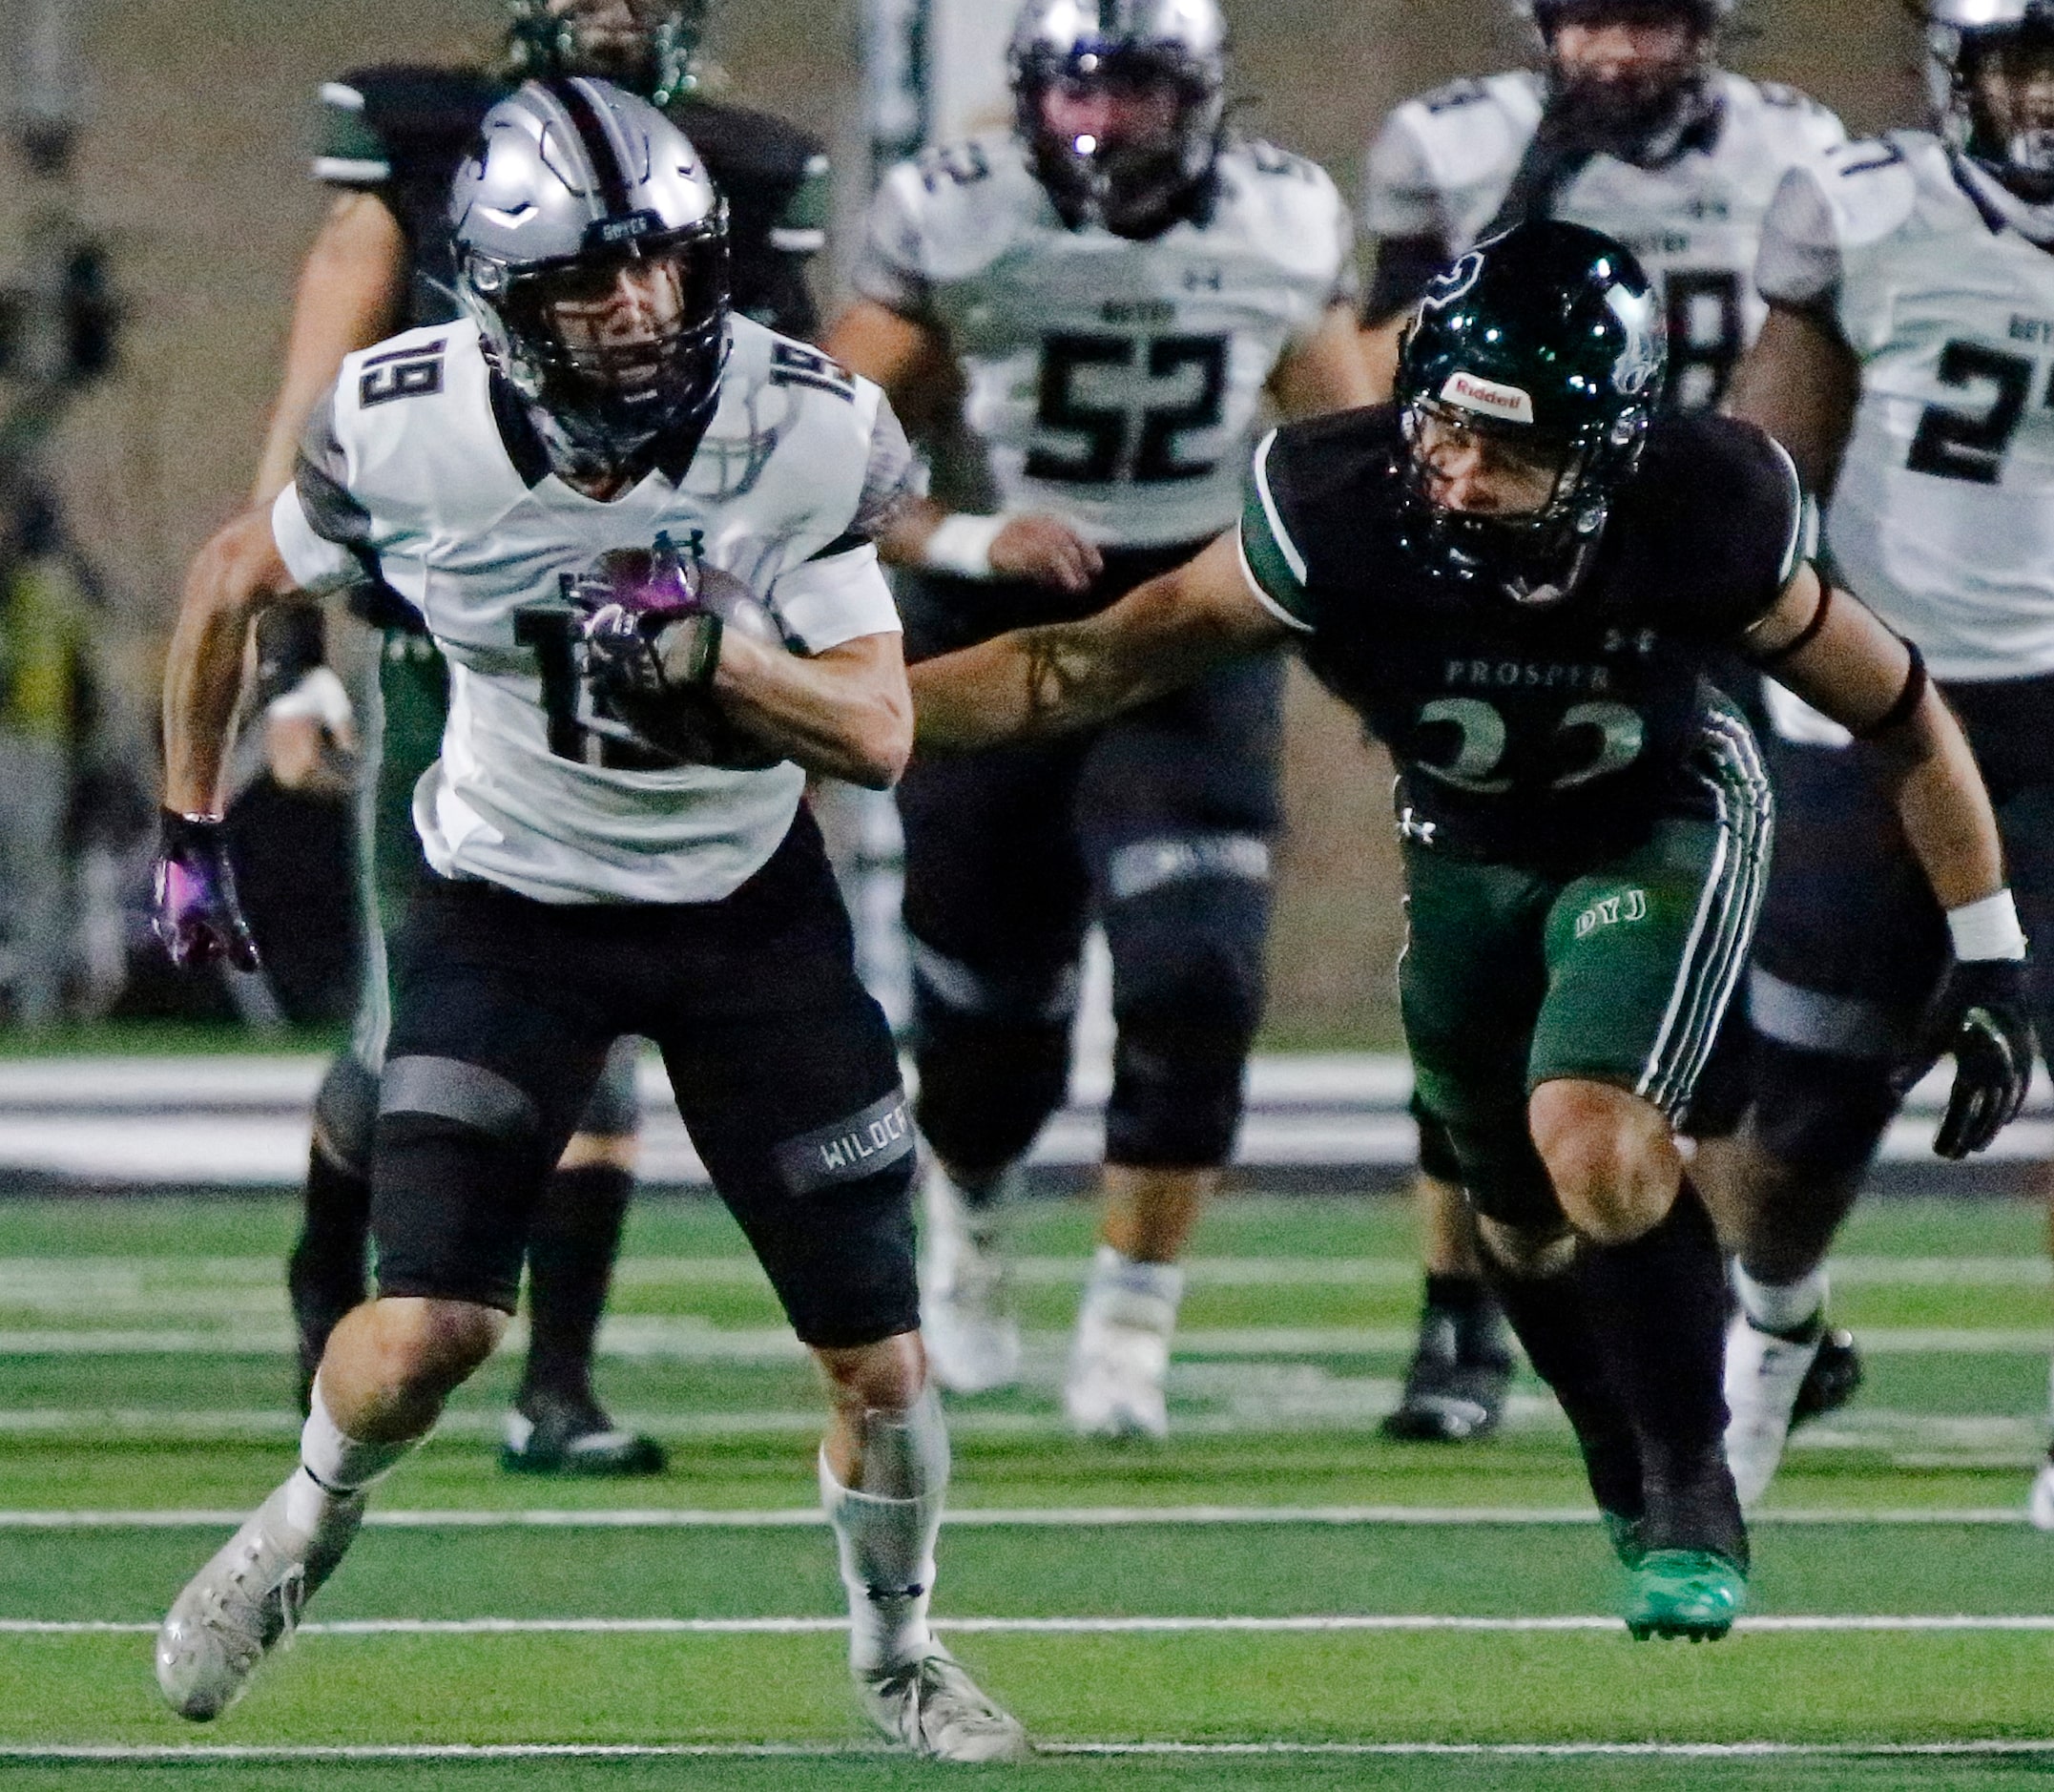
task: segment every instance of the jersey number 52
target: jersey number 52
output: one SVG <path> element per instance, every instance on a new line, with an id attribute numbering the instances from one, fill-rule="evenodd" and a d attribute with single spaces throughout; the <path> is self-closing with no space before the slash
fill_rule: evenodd
<path id="1" fill-rule="evenodd" d="M 1164 483 L 1202 478 L 1215 469 L 1217 460 L 1185 460 L 1178 453 L 1178 437 L 1186 431 L 1218 428 L 1222 421 L 1226 387 L 1228 339 L 1221 335 L 1167 336 L 1148 341 L 1112 335 L 1058 334 L 1046 339 L 1042 358 L 1037 422 L 1041 430 L 1083 439 L 1081 448 L 1066 448 L 1036 445 L 1025 464 L 1027 477 L 1060 484 Z M 1157 397 L 1168 386 L 1174 396 Z"/>

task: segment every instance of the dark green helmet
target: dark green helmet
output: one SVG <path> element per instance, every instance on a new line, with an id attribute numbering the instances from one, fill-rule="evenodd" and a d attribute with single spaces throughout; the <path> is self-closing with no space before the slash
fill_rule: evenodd
<path id="1" fill-rule="evenodd" d="M 713 0 L 571 0 L 568 6 L 546 0 L 508 0 L 508 73 L 515 79 L 584 76 L 610 80 L 663 107 L 697 87 L 699 59 Z M 624 31 L 610 20 L 605 42 L 595 42 L 590 30 L 601 14 L 624 15 L 633 23 Z"/>
<path id="2" fill-rule="evenodd" d="M 1659 400 L 1666 362 L 1661 307 L 1651 282 L 1629 250 L 1597 231 L 1545 219 L 1526 222 L 1474 248 L 1430 285 L 1403 339 L 1395 389 L 1405 433 L 1406 548 L 1432 573 L 1532 604 L 1550 601 L 1571 591 L 1602 535 L 1615 493 L 1634 469 Z M 1422 435 L 1471 431 L 1530 460 L 1553 465 L 1551 485 L 1536 507 L 1510 514 L 1454 508 L 1437 498 L 1421 452 Z"/>

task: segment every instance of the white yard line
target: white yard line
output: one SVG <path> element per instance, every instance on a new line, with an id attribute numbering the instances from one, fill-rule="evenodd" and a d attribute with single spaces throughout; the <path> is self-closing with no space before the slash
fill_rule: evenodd
<path id="1" fill-rule="evenodd" d="M 1078 1757 L 1484 1759 L 1826 1760 L 1873 1758 L 1932 1760 L 2026 1758 L 2054 1754 L 2054 1740 L 1995 1739 L 1940 1742 L 1785 1743 L 1544 1742 L 1152 1741 L 1048 1741 L 1035 1744 L 1038 1755 Z M 0 1761 L 19 1764 L 77 1761 L 150 1765 L 189 1761 L 254 1764 L 341 1761 L 467 1761 L 751 1759 L 868 1759 L 894 1753 L 880 1743 L 820 1742 L 646 1743 L 140 1744 L 53 1744 L 0 1742 Z"/>
<path id="2" fill-rule="evenodd" d="M 0 1359 L 159 1356 L 286 1357 L 298 1348 L 289 1326 L 230 1324 L 131 1329 L 103 1325 L 0 1329 Z M 695 1316 L 637 1316 L 607 1321 L 599 1334 L 598 1352 L 609 1360 L 649 1363 L 775 1365 L 802 1362 L 806 1352 L 784 1327 L 718 1326 Z M 1179 1365 L 1220 1359 L 1403 1355 L 1418 1342 L 1412 1327 L 1277 1326 L 1186 1327 L 1175 1338 Z M 1863 1327 L 1857 1340 L 1866 1355 L 2043 1355 L 2054 1350 L 2054 1327 Z M 1030 1330 L 1023 1334 L 1030 1368 L 1046 1367 L 1052 1386 L 1069 1351 L 1068 1331 Z M 509 1326 L 501 1353 L 519 1354 L 527 1348 L 526 1326 Z"/>
<path id="3" fill-rule="evenodd" d="M 1501 1527 L 1582 1527 L 1597 1524 L 1597 1513 L 1590 1508 L 1445 1507 L 1373 1505 L 1284 1506 L 1199 1505 L 1177 1507 L 969 1508 L 949 1511 L 943 1521 L 952 1529 L 1097 1529 L 1273 1527 L 1453 1529 Z M 365 1517 L 366 1527 L 401 1530 L 801 1530 L 824 1526 L 824 1513 L 815 1508 L 747 1509 L 629 1509 L 374 1510 Z M 2030 1522 L 2023 1505 L 1998 1508 L 1774 1509 L 1750 1514 L 1753 1527 L 2022 1528 Z M 0 1530 L 70 1531 L 233 1528 L 248 1515 L 243 1510 L 225 1509 L 0 1510 Z"/>
<path id="4" fill-rule="evenodd" d="M 1620 1617 L 1606 1615 L 1503 1615 L 1402 1614 L 1390 1615 L 934 1617 L 936 1631 L 965 1635 L 1129 1635 L 1549 1634 L 1615 1633 L 1623 1627 Z M 449 1619 L 391 1618 L 307 1622 L 298 1626 L 298 1636 L 641 1635 L 722 1636 L 803 1636 L 842 1633 L 848 1626 L 843 1616 L 740 1617 L 730 1618 L 615 1617 L 519 1618 L 480 1616 Z M 2054 1615 L 1807 1615 L 1742 1617 L 1735 1628 L 1750 1634 L 2054 1634 Z M 0 1635 L 153 1635 L 158 1626 L 146 1622 L 0 1618 Z"/>

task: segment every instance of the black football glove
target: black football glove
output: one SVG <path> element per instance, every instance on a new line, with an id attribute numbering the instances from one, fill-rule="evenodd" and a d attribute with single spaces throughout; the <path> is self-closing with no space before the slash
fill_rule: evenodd
<path id="1" fill-rule="evenodd" d="M 195 969 L 218 959 L 248 972 L 259 968 L 258 947 L 239 901 L 222 822 L 166 810 L 161 812 L 159 851 L 154 865 L 155 929 L 176 967 Z"/>
<path id="2" fill-rule="evenodd" d="M 1938 1156 L 1953 1160 L 1985 1149 L 2018 1114 L 2027 1094 L 2035 1054 L 2035 1034 L 2026 1013 L 2024 960 L 1988 959 L 1955 963 L 1935 1007 L 1930 1043 L 1936 1052 L 1954 1056 L 1955 1077 L 1934 1147 Z"/>

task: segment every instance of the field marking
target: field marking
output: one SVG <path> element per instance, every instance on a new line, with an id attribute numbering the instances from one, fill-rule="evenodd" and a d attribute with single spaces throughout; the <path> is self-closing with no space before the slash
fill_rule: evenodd
<path id="1" fill-rule="evenodd" d="M 1621 1742 L 1380 1742 L 1263 1740 L 1233 1741 L 1045 1741 L 1032 1744 L 1037 1755 L 1061 1757 L 1490 1759 L 1576 1760 L 1585 1759 L 1732 1760 L 1775 1759 L 1885 1759 L 1959 1760 L 2054 1755 L 2054 1739 L 1972 1739 L 1955 1741 L 1802 1743 L 1768 1741 L 1722 1743 Z M 851 1759 L 899 1755 L 882 1742 L 818 1742 L 640 1743 L 114 1744 L 0 1743 L 0 1761 L 21 1764 L 71 1761 L 166 1764 L 185 1761 L 256 1764 L 337 1761 L 460 1761 L 683 1759 Z"/>
<path id="2" fill-rule="evenodd" d="M 298 1349 L 296 1334 L 287 1326 L 230 1324 L 212 1326 L 0 1328 L 0 1359 L 156 1356 L 291 1357 Z M 720 1327 L 695 1316 L 613 1318 L 603 1324 L 596 1350 L 609 1361 L 778 1365 L 801 1363 L 807 1352 L 788 1330 L 778 1327 Z M 1176 1367 L 1185 1368 L 1223 1359 L 1398 1356 L 1414 1349 L 1418 1338 L 1413 1327 L 1251 1325 L 1186 1328 L 1175 1341 Z M 1857 1341 L 1867 1355 L 2044 1355 L 2054 1350 L 2054 1327 L 1865 1327 Z M 1052 1381 L 1070 1351 L 1070 1332 L 1038 1328 L 1024 1333 L 1030 1382 L 1045 1368 Z M 509 1326 L 498 1354 L 515 1356 L 527 1348 L 527 1327 Z"/>
<path id="3" fill-rule="evenodd" d="M 967 1508 L 946 1511 L 943 1522 L 950 1529 L 1085 1529 L 1264 1527 L 1393 1528 L 1588 1527 L 1599 1521 L 1592 1508 L 1440 1507 L 1378 1505 L 1273 1506 L 1194 1505 L 1176 1507 Z M 364 1519 L 365 1528 L 501 1530 L 811 1530 L 827 1524 L 819 1508 L 733 1509 L 629 1508 L 625 1509 L 441 1509 L 373 1511 Z M 1751 1527 L 2023 1528 L 2031 1521 L 2022 1506 L 1991 1508 L 1796 1508 L 1751 1512 Z M 0 1510 L 0 1530 L 64 1531 L 235 1528 L 248 1515 L 239 1509 L 34 1510 Z"/>
<path id="4" fill-rule="evenodd" d="M 1522 1616 L 1429 1614 L 1370 1615 L 933 1617 L 935 1631 L 959 1635 L 1091 1636 L 1429 1634 L 1566 1634 L 1618 1633 L 1624 1621 L 1616 1615 L 1578 1614 Z M 589 1617 L 524 1618 L 482 1616 L 467 1618 L 379 1618 L 306 1622 L 297 1628 L 299 1636 L 810 1636 L 846 1633 L 849 1621 L 843 1616 L 695 1618 L 673 1617 Z M 2054 1634 L 2054 1615 L 1743 1615 L 1734 1628 L 1747 1634 Z M 154 1636 L 159 1626 L 151 1622 L 0 1618 L 0 1636 Z"/>

